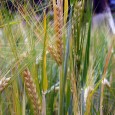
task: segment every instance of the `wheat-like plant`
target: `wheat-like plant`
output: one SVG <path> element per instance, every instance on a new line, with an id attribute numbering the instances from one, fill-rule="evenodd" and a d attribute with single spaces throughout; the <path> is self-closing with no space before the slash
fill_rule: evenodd
<path id="1" fill-rule="evenodd" d="M 55 4 L 54 4 L 53 8 L 54 6 L 54 25 L 56 36 L 56 54 L 58 58 L 59 62 L 58 63 L 60 66 L 62 63 L 62 58 L 63 48 L 62 35 L 63 19 L 63 15 L 61 11 L 61 7 L 59 5 Z"/>
<path id="2" fill-rule="evenodd" d="M 91 0 L 39 0 L 38 4 L 34 4 L 34 0 L 21 0 L 21 2 L 14 0 L 2 0 L 0 3 L 0 47 L 0 75 L 5 77 L 0 77 L 0 115 L 14 114 L 19 115 L 63 115 L 71 115 L 69 114 L 78 115 L 105 114 L 109 114 L 113 115 L 115 112 L 114 108 L 115 102 L 110 100 L 115 100 L 115 94 L 114 75 L 112 75 L 112 83 L 109 84 L 109 78 L 111 74 L 111 69 L 112 67 L 114 72 L 113 66 L 111 66 L 111 59 L 114 54 L 111 53 L 113 45 L 109 49 L 107 57 L 106 58 L 107 48 L 107 44 L 105 38 L 106 37 L 112 38 L 100 29 L 95 34 L 92 31 L 91 19 L 93 15 L 91 9 Z M 16 9 L 14 14 L 8 5 L 7 9 L 5 4 L 9 5 L 9 1 Z M 2 93 L 6 87 L 11 84 L 11 88 L 6 90 Z M 23 83 L 22 81 L 21 76 L 23 76 Z M 11 74 L 11 78 L 7 77 Z M 104 88 L 99 87 L 102 85 Z M 55 62 L 51 60 L 53 58 Z M 24 93 L 26 88 L 26 94 Z"/>
<path id="3" fill-rule="evenodd" d="M 34 112 L 35 115 L 40 115 L 41 113 L 41 105 L 39 100 L 38 97 L 36 90 L 36 87 L 33 81 L 29 71 L 28 69 L 25 69 L 23 74 L 24 76 L 24 82 L 29 96 L 31 100 L 33 106 Z"/>

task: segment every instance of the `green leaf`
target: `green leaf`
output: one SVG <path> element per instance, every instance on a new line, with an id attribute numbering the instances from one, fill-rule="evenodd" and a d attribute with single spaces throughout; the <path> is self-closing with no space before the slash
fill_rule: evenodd
<path id="1" fill-rule="evenodd" d="M 89 64 L 89 60 L 90 50 L 90 39 L 91 35 L 90 37 L 91 31 L 91 22 L 90 20 L 89 26 L 87 40 L 86 49 L 85 53 L 85 57 L 83 70 L 82 79 L 82 86 L 85 84 L 86 80 L 87 73 Z"/>

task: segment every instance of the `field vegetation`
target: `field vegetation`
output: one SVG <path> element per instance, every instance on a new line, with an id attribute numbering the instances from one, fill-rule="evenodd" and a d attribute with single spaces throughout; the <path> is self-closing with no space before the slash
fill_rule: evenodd
<path id="1" fill-rule="evenodd" d="M 33 0 L 10 0 L 1 0 L 0 3 L 0 115 L 115 115 L 115 54 L 114 50 L 115 46 L 115 37 L 106 27 L 102 26 L 96 30 L 92 30 L 92 17 L 93 15 L 91 1 L 89 0 L 69 0 L 71 1 L 64 0 L 45 0 L 44 2 L 40 1 L 37 5 Z"/>

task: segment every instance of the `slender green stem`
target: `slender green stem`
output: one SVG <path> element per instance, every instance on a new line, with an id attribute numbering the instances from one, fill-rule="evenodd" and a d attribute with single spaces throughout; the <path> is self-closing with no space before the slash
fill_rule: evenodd
<path id="1" fill-rule="evenodd" d="M 60 66 L 59 70 L 60 68 L 59 73 L 60 71 L 59 76 L 60 83 L 59 96 L 59 115 L 63 115 L 63 101 L 64 97 L 63 93 L 64 95 L 63 90 L 63 79 L 62 66 Z"/>
<path id="2" fill-rule="evenodd" d="M 103 115 L 103 101 L 104 89 L 104 85 L 102 83 L 101 87 L 101 91 L 100 104 L 100 115 Z"/>

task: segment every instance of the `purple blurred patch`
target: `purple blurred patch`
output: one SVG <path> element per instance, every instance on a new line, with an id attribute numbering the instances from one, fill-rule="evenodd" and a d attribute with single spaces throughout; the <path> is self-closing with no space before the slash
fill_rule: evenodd
<path id="1" fill-rule="evenodd" d="M 96 14 L 103 13 L 106 9 L 108 5 L 108 1 L 106 0 L 93 0 L 93 12 Z"/>

